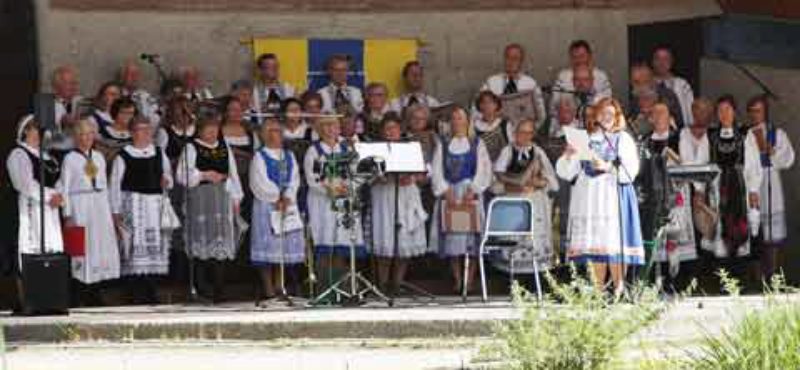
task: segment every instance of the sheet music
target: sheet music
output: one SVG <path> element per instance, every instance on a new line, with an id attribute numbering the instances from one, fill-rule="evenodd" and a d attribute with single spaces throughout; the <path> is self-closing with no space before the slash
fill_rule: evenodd
<path id="1" fill-rule="evenodd" d="M 578 129 L 568 126 L 564 126 L 562 127 L 567 143 L 576 150 L 575 158 L 579 160 L 591 160 L 594 156 L 589 146 L 589 137 L 587 131 L 582 129 Z"/>
<path id="2" fill-rule="evenodd" d="M 393 143 L 384 142 L 380 143 L 355 143 L 355 149 L 359 156 L 359 160 L 371 157 L 375 157 L 384 159 L 387 173 L 414 173 L 425 172 L 425 164 L 421 144 L 417 142 L 401 142 Z"/>

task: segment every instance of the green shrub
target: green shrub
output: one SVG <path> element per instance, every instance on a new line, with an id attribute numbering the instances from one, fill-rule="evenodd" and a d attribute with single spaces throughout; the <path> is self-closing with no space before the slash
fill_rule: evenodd
<path id="1" fill-rule="evenodd" d="M 708 335 L 704 338 L 699 352 L 689 354 L 683 368 L 702 370 L 749 370 L 753 369 L 768 370 L 800 369 L 800 306 L 796 300 L 783 295 L 793 291 L 786 286 L 782 276 L 776 275 L 773 279 L 765 298 L 766 305 L 765 309 L 742 312 L 743 317 L 735 325 L 728 329 L 723 329 L 721 335 L 716 336 Z M 720 275 L 727 290 L 735 296 L 739 290 L 730 291 L 729 286 L 738 287 L 723 271 Z"/>
<path id="2" fill-rule="evenodd" d="M 598 369 L 610 368 L 620 349 L 620 344 L 630 335 L 655 318 L 663 306 L 658 300 L 657 289 L 640 286 L 631 290 L 633 303 L 612 302 L 607 295 L 594 289 L 590 281 L 578 275 L 573 266 L 571 282 L 560 284 L 551 276 L 546 276 L 552 291 L 542 302 L 538 302 L 535 296 L 515 284 L 513 291 L 513 299 L 515 306 L 521 309 L 521 319 L 499 324 L 495 334 L 498 343 L 483 349 L 483 354 L 503 360 L 505 368 L 525 370 L 551 369 L 555 370 Z"/>

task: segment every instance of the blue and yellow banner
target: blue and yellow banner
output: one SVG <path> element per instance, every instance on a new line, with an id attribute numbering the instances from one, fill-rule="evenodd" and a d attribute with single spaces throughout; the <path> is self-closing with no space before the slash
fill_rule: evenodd
<path id="1" fill-rule="evenodd" d="M 349 84 L 363 89 L 365 85 L 371 82 L 384 82 L 389 89 L 390 98 L 402 94 L 404 89 L 401 74 L 403 66 L 409 61 L 417 60 L 418 41 L 414 39 L 294 39 L 287 38 L 254 38 L 252 45 L 254 58 L 265 53 L 275 53 L 281 62 L 281 79 L 290 84 L 298 91 L 315 90 L 327 85 L 326 63 L 333 54 L 345 54 L 351 59 L 351 71 L 348 78 Z"/>

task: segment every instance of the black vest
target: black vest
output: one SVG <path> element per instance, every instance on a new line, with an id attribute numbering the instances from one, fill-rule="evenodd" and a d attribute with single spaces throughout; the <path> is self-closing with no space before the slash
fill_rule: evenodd
<path id="1" fill-rule="evenodd" d="M 194 146 L 197 153 L 195 166 L 200 171 L 213 171 L 225 175 L 229 175 L 229 161 L 227 145 L 225 144 L 224 140 L 220 139 L 216 148 L 208 148 L 202 145 L 195 143 Z"/>
<path id="2" fill-rule="evenodd" d="M 156 155 L 148 158 L 136 158 L 132 156 L 124 149 L 119 152 L 120 157 L 125 161 L 125 172 L 122 179 L 121 188 L 122 191 L 148 194 L 158 194 L 162 193 L 161 181 L 163 174 L 162 154 L 160 150 L 156 147 Z"/>
<path id="3" fill-rule="evenodd" d="M 57 161 L 53 158 L 43 160 L 32 153 L 31 151 L 24 147 L 18 146 L 21 149 L 27 154 L 32 166 L 32 173 L 34 178 L 39 182 L 40 171 L 43 165 L 44 167 L 44 186 L 48 188 L 53 188 L 60 177 L 60 166 Z"/>
<path id="4" fill-rule="evenodd" d="M 516 148 L 512 146 L 511 155 L 512 157 L 506 172 L 513 174 L 520 174 L 525 172 L 529 165 L 535 158 L 535 149 L 532 145 L 528 152 L 528 158 L 521 160 L 519 158 L 520 151 Z"/>
<path id="5" fill-rule="evenodd" d="M 172 160 L 177 159 L 181 154 L 186 144 L 191 141 L 193 136 L 189 135 L 180 135 L 176 132 L 169 126 L 165 126 L 165 131 L 168 137 L 167 145 L 165 149 L 166 156 Z"/>

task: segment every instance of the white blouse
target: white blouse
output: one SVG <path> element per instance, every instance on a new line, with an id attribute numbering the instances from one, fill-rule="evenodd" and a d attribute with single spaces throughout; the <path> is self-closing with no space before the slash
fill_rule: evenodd
<path id="1" fill-rule="evenodd" d="M 10 180 L 13 187 L 21 196 L 35 200 L 39 200 L 40 188 L 38 181 L 38 174 L 33 174 L 33 166 L 28 155 L 23 149 L 15 148 L 10 154 L 6 163 Z M 39 159 L 39 153 L 38 148 L 34 148 L 24 143 L 18 144 L 24 147 Z M 49 200 L 53 195 L 58 194 L 56 190 L 52 188 L 45 188 L 45 199 Z M 55 187 L 56 189 L 60 188 L 60 180 Z M 45 153 L 45 159 L 50 159 L 49 155 Z"/>
<path id="2" fill-rule="evenodd" d="M 202 175 L 200 170 L 196 168 L 197 150 L 194 145 L 200 145 L 210 149 L 218 148 L 219 142 L 210 145 L 199 140 L 194 140 L 191 144 L 186 147 L 185 151 L 180 157 L 176 170 L 177 182 L 182 185 L 190 188 L 199 186 L 202 180 Z M 235 202 L 239 202 L 244 196 L 236 165 L 235 159 L 231 150 L 226 143 L 226 149 L 228 153 L 228 162 L 229 172 L 225 181 L 226 190 Z"/>
<path id="3" fill-rule="evenodd" d="M 118 155 L 114 160 L 112 167 L 110 182 L 110 192 L 109 197 L 111 204 L 112 213 L 117 214 L 121 212 L 122 208 L 122 192 L 121 187 L 123 178 L 126 171 L 126 167 L 124 159 Z M 127 145 L 122 149 L 133 158 L 150 158 L 156 156 L 156 150 L 162 150 L 151 144 L 143 148 L 137 148 L 131 145 Z M 164 152 L 162 152 L 162 169 L 163 175 L 166 179 L 167 183 L 166 189 L 170 189 L 173 185 L 172 172 L 169 160 Z"/>
<path id="4" fill-rule="evenodd" d="M 522 148 L 518 147 L 515 148 L 519 151 L 520 155 L 526 155 L 532 146 L 534 149 L 534 157 L 538 159 L 541 164 L 541 174 L 548 183 L 546 191 L 558 191 L 559 187 L 558 181 L 556 178 L 555 171 L 549 159 L 544 151 L 538 146 L 534 144 Z M 508 145 L 502 149 L 494 165 L 494 173 L 506 173 L 512 161 L 512 150 L 515 146 Z"/>
<path id="5" fill-rule="evenodd" d="M 470 186 L 474 194 L 482 194 L 491 184 L 493 178 L 492 165 L 487 149 L 482 141 L 478 139 L 476 172 L 471 182 Z M 433 166 L 432 173 L 432 184 L 434 195 L 439 196 L 443 195 L 452 185 L 445 178 L 443 145 L 437 145 L 432 162 Z M 456 155 L 465 153 L 469 151 L 471 142 L 476 139 L 465 137 L 457 137 L 451 139 L 447 147 L 449 153 Z"/>
<path id="6" fill-rule="evenodd" d="M 249 183 L 254 197 L 265 202 L 274 203 L 280 198 L 281 192 L 278 184 L 269 179 L 267 172 L 266 163 L 262 156 L 262 152 L 272 159 L 277 160 L 281 160 L 284 153 L 284 149 L 275 149 L 262 147 L 255 155 L 250 164 L 249 175 Z M 299 166 L 293 154 L 287 150 L 292 169 L 289 182 L 283 193 L 285 197 L 295 204 L 298 189 L 300 185 Z"/>
<path id="7" fill-rule="evenodd" d="M 94 185 L 86 173 L 87 158 L 82 154 L 74 151 L 67 154 L 62 165 L 61 180 L 61 192 L 66 196 L 65 199 L 69 199 L 69 196 L 79 194 L 106 191 L 108 188 L 108 180 L 106 174 L 106 163 L 103 154 L 96 150 L 91 150 L 91 159 L 97 170 Z M 67 201 L 64 207 L 64 213 L 66 217 L 72 216 L 72 210 Z"/>

